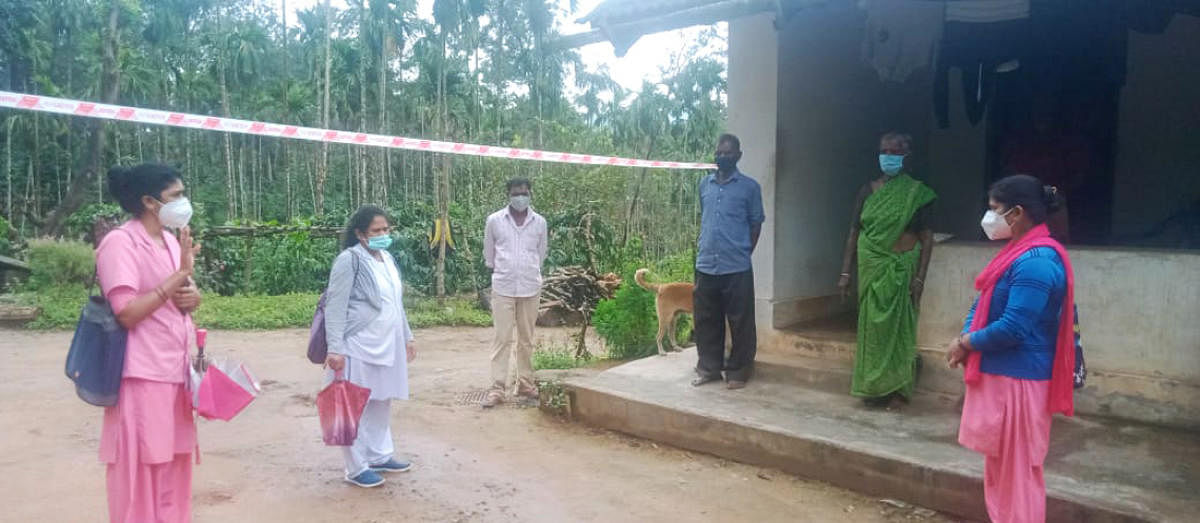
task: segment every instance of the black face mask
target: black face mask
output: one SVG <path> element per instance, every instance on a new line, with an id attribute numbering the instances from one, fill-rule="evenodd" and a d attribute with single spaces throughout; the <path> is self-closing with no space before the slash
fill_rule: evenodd
<path id="1" fill-rule="evenodd" d="M 715 155 L 715 162 L 721 172 L 732 172 L 736 167 L 738 161 L 736 156 L 732 155 Z"/>

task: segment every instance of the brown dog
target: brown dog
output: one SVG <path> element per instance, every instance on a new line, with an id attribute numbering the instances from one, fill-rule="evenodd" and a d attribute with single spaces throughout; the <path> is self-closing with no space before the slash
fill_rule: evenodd
<path id="1" fill-rule="evenodd" d="M 669 337 L 671 351 L 681 350 L 676 339 L 675 319 L 679 313 L 693 313 L 693 296 L 694 284 L 684 282 L 660 284 L 648 283 L 644 278 L 649 269 L 643 268 L 635 271 L 635 280 L 639 286 L 654 293 L 658 323 L 658 330 L 656 339 L 659 355 L 666 355 L 668 351 L 663 348 L 664 336 Z"/>

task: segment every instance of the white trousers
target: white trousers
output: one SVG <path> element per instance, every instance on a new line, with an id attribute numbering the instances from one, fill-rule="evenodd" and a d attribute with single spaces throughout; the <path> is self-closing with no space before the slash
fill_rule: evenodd
<path id="1" fill-rule="evenodd" d="M 346 474 L 348 478 L 353 478 L 369 469 L 371 465 L 380 465 L 391 459 L 395 451 L 390 424 L 390 408 L 391 400 L 369 400 L 365 408 L 359 424 L 357 436 L 352 446 L 343 447 Z"/>

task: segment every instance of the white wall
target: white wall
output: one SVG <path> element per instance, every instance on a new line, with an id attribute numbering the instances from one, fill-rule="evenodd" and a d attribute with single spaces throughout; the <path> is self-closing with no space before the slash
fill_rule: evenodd
<path id="1" fill-rule="evenodd" d="M 728 131 L 738 136 L 741 142 L 744 157 L 739 164 L 740 170 L 757 180 L 762 187 L 766 220 L 763 226 L 759 243 L 752 258 L 755 277 L 756 315 L 759 328 L 770 328 L 771 303 L 774 296 L 772 285 L 775 277 L 776 240 L 776 202 L 773 196 L 776 190 L 776 103 L 778 63 L 777 54 L 778 42 L 771 15 L 764 14 L 731 21 L 729 25 L 728 84 Z"/>

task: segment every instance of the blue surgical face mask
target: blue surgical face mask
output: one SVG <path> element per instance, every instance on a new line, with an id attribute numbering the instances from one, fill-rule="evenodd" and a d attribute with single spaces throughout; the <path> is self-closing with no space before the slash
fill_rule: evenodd
<path id="1" fill-rule="evenodd" d="M 881 153 L 879 156 L 879 163 L 881 171 L 888 176 L 895 176 L 899 174 L 903 168 L 905 155 L 887 154 Z"/>
<path id="2" fill-rule="evenodd" d="M 368 248 L 375 250 L 386 250 L 392 245 L 393 241 L 391 235 L 384 235 L 369 237 L 367 244 Z"/>

